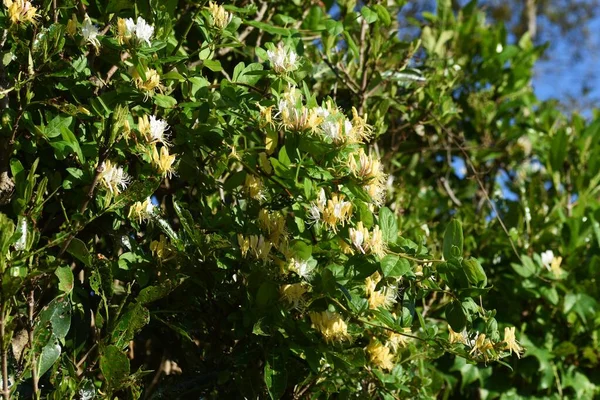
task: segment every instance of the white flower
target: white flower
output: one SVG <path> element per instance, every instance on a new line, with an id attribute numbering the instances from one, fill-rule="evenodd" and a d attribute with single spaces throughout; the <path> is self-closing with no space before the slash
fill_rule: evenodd
<path id="1" fill-rule="evenodd" d="M 308 212 L 308 218 L 313 222 L 317 222 L 319 221 L 321 217 L 321 213 L 319 208 L 316 204 L 312 204 L 309 209 Z"/>
<path id="2" fill-rule="evenodd" d="M 298 55 L 291 49 L 286 49 L 281 42 L 274 50 L 268 50 L 267 55 L 274 71 L 281 74 L 293 71 L 298 68 Z"/>
<path id="3" fill-rule="evenodd" d="M 297 260 L 292 258 L 290 264 L 288 268 L 295 273 L 300 277 L 306 280 L 310 280 L 313 274 L 314 269 L 314 265 L 309 264 L 309 262 L 305 260 Z"/>
<path id="4" fill-rule="evenodd" d="M 118 195 L 122 190 L 126 188 L 131 181 L 131 177 L 123 170 L 123 168 L 115 164 L 114 165 L 108 160 L 102 163 L 101 169 L 100 180 L 109 191 L 113 194 Z"/>
<path id="5" fill-rule="evenodd" d="M 150 40 L 154 32 L 154 27 L 146 22 L 142 17 L 138 17 L 136 23 L 129 17 L 125 22 L 128 34 L 134 35 L 141 41 L 146 42 L 150 47 L 151 43 Z"/>
<path id="6" fill-rule="evenodd" d="M 99 33 L 98 29 L 92 22 L 87 14 L 81 27 L 81 32 L 83 39 L 93 45 L 97 50 L 100 46 L 100 43 L 97 37 Z"/>
<path id="7" fill-rule="evenodd" d="M 548 269 L 550 269 L 551 264 L 554 259 L 554 255 L 552 250 L 548 250 L 542 253 L 541 252 L 541 256 L 542 264 Z"/>
<path id="8" fill-rule="evenodd" d="M 361 251 L 364 255 L 365 252 L 362 246 L 364 239 L 364 235 L 362 231 L 363 230 L 358 230 L 350 227 L 349 232 L 350 238 L 355 247 Z"/>
<path id="9" fill-rule="evenodd" d="M 320 126 L 324 136 L 327 138 L 331 139 L 332 141 L 336 142 L 340 141 L 341 137 L 341 132 L 340 125 L 335 121 L 325 121 Z"/>
<path id="10" fill-rule="evenodd" d="M 159 119 L 154 116 L 149 116 L 149 128 L 150 136 L 153 142 L 159 142 L 169 146 L 168 140 L 168 136 L 167 138 L 166 131 L 170 128 L 166 121 Z"/>

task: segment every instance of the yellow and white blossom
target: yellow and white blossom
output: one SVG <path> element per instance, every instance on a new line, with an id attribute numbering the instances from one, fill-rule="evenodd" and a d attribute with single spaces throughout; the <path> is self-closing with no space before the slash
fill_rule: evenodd
<path id="1" fill-rule="evenodd" d="M 376 309 L 380 307 L 387 309 L 391 307 L 396 302 L 397 290 L 394 286 L 384 286 L 379 290 L 375 290 L 377 285 L 381 280 L 381 276 L 378 271 L 365 279 L 365 291 L 370 309 Z"/>
<path id="2" fill-rule="evenodd" d="M 165 236 L 161 234 L 159 241 L 153 240 L 150 245 L 150 249 L 153 255 L 160 260 L 164 260 L 171 256 L 173 252 Z"/>
<path id="3" fill-rule="evenodd" d="M 18 24 L 24 22 L 28 22 L 35 23 L 37 18 L 39 18 L 39 14 L 37 14 L 37 8 L 33 6 L 31 2 L 26 0 L 3 0 L 4 5 L 8 8 L 8 15 L 10 19 L 12 24 Z"/>
<path id="4" fill-rule="evenodd" d="M 366 229 L 360 220 L 355 227 L 349 229 L 350 239 L 356 249 L 360 251 L 363 254 L 373 254 L 379 257 L 385 256 L 386 252 L 386 247 L 381 229 L 376 225 L 371 233 Z"/>
<path id="5" fill-rule="evenodd" d="M 371 363 L 380 369 L 388 370 L 392 370 L 394 366 L 394 355 L 391 353 L 389 348 L 374 340 L 372 340 L 366 349 Z"/>
<path id="6" fill-rule="evenodd" d="M 174 172 L 174 163 L 176 158 L 175 154 L 170 155 L 167 146 L 162 146 L 159 153 L 156 145 L 152 145 L 152 160 L 153 164 L 162 176 L 167 176 L 171 177 Z"/>
<path id="7" fill-rule="evenodd" d="M 100 43 L 97 37 L 99 33 L 98 27 L 93 24 L 90 18 L 86 15 L 83 23 L 81 27 L 81 33 L 84 40 L 89 43 L 95 48 L 97 52 L 100 47 Z"/>
<path id="8" fill-rule="evenodd" d="M 151 44 L 151 39 L 153 35 L 154 31 L 154 27 L 146 22 L 144 18 L 138 17 L 136 21 L 130 18 L 124 20 L 124 25 L 125 29 L 122 33 L 123 27 L 123 22 L 118 21 L 119 34 L 123 34 L 123 37 L 126 38 L 136 37 L 140 43 L 145 42 L 149 47 Z"/>
<path id="9" fill-rule="evenodd" d="M 487 362 L 493 354 L 493 344 L 488 337 L 487 339 L 485 334 L 481 333 L 477 337 L 475 341 L 472 345 L 472 349 L 470 350 L 469 354 L 476 356 L 481 355 Z"/>
<path id="10" fill-rule="evenodd" d="M 310 312 L 309 315 L 314 328 L 321 333 L 325 340 L 330 343 L 338 341 L 343 341 L 349 339 L 349 336 L 347 332 L 347 325 L 340 315 L 334 312 L 328 311 L 321 312 Z"/>
<path id="11" fill-rule="evenodd" d="M 160 76 L 155 69 L 147 68 L 145 72 L 145 79 L 143 79 L 135 68 L 133 68 L 131 73 L 132 75 L 133 81 L 136 87 L 144 92 L 145 92 L 145 99 L 152 95 L 157 91 L 162 92 L 163 87 L 160 81 Z"/>
<path id="12" fill-rule="evenodd" d="M 213 25 L 222 30 L 231 22 L 233 15 L 225 10 L 223 6 L 215 3 L 210 2 L 208 8 L 212 18 Z"/>
<path id="13" fill-rule="evenodd" d="M 138 129 L 140 133 L 149 144 L 160 143 L 167 146 L 170 146 L 167 133 L 169 126 L 165 120 L 159 119 L 154 116 L 149 116 L 145 115 L 138 118 Z"/>
<path id="14" fill-rule="evenodd" d="M 145 201 L 141 202 L 135 202 L 130 208 L 129 215 L 128 213 L 129 218 L 137 219 L 139 223 L 151 219 L 156 213 L 156 208 L 149 197 Z"/>
<path id="15" fill-rule="evenodd" d="M 100 181 L 113 195 L 117 195 L 121 193 L 121 191 L 125 189 L 131 181 L 131 177 L 121 167 L 116 164 L 114 164 L 109 160 L 102 162 L 100 176 Z"/>
<path id="16" fill-rule="evenodd" d="M 321 211 L 323 223 L 334 232 L 337 232 L 338 225 L 344 225 L 350 218 L 352 214 L 352 204 L 348 201 L 344 201 L 344 194 L 333 194 Z"/>
<path id="17" fill-rule="evenodd" d="M 264 187 L 262 181 L 256 177 L 252 174 L 248 173 L 245 178 L 244 189 L 250 198 L 261 201 L 265 200 L 266 198 L 264 191 Z"/>
<path id="18" fill-rule="evenodd" d="M 288 284 L 284 285 L 280 288 L 281 298 L 287 302 L 295 309 L 302 309 L 305 303 L 304 295 L 308 290 L 305 284 L 301 283 L 297 283 L 293 284 Z"/>
<path id="19" fill-rule="evenodd" d="M 272 69 L 277 73 L 282 74 L 294 71 L 298 68 L 298 64 L 299 58 L 293 49 L 287 48 L 280 42 L 275 49 L 267 51 L 267 56 L 271 64 Z"/>
<path id="20" fill-rule="evenodd" d="M 503 343 L 505 343 L 505 347 L 503 347 L 511 353 L 515 352 L 518 358 L 520 358 L 520 354 L 523 352 L 523 348 L 520 346 L 516 340 L 515 333 L 515 327 L 505 327 L 504 334 L 504 338 Z"/>

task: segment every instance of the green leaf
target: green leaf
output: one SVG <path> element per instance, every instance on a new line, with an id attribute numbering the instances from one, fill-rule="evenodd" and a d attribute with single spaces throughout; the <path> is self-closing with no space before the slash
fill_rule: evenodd
<path id="1" fill-rule="evenodd" d="M 487 285 L 487 277 L 483 268 L 477 259 L 470 257 L 470 258 L 463 260 L 462 263 L 466 275 L 469 282 L 477 286 L 482 288 Z"/>
<path id="2" fill-rule="evenodd" d="M 112 333 L 112 343 L 120 349 L 125 348 L 133 338 L 135 334 L 148 324 L 150 317 L 148 309 L 139 304 L 135 304 L 126 312 L 122 316 L 117 323 Z"/>
<path id="3" fill-rule="evenodd" d="M 267 358 L 264 369 L 264 380 L 268 390 L 271 399 L 279 399 L 284 395 L 287 385 L 287 375 L 286 364 L 283 355 L 276 353 L 271 353 Z"/>
<path id="4" fill-rule="evenodd" d="M 129 361 L 125 353 L 115 346 L 108 346 L 103 349 L 100 359 L 100 369 L 108 385 L 112 389 L 119 388 L 122 383 L 129 377 L 130 371 L 130 366 Z"/>
<path id="5" fill-rule="evenodd" d="M 366 22 L 370 24 L 378 20 L 378 14 L 375 12 L 370 8 L 366 6 L 363 6 L 360 11 L 362 16 L 364 17 Z"/>
<path id="6" fill-rule="evenodd" d="M 70 126 L 73 120 L 73 117 L 65 117 L 58 115 L 50 121 L 44 130 L 45 137 L 52 138 L 57 137 L 61 135 L 63 129 L 69 129 Z"/>
<path id="7" fill-rule="evenodd" d="M 223 68 L 222 67 L 220 61 L 216 60 L 208 60 L 208 59 L 203 61 L 203 66 L 204 66 L 214 72 L 217 72 L 222 71 Z"/>
<path id="8" fill-rule="evenodd" d="M 49 303 L 47 307 L 42 310 L 39 315 L 35 333 L 38 334 L 42 330 L 48 329 L 48 322 L 50 325 L 52 333 L 57 339 L 62 340 L 67 336 L 71 326 L 71 303 L 65 295 L 54 299 Z"/>
<path id="9" fill-rule="evenodd" d="M 398 235 L 398 227 L 396 217 L 392 211 L 386 207 L 382 207 L 379 212 L 379 225 L 382 232 L 383 238 L 385 242 L 390 243 L 395 243 L 397 239 Z"/>
<path id="10" fill-rule="evenodd" d="M 266 23 L 252 20 L 248 20 L 243 22 L 250 26 L 257 28 L 262 31 L 266 32 L 273 35 L 290 36 L 295 30 L 283 28 Z"/>
<path id="11" fill-rule="evenodd" d="M 174 107 L 177 103 L 176 99 L 170 96 L 160 94 L 156 94 L 153 98 L 154 103 L 158 106 L 164 108 L 170 108 Z"/>
<path id="12" fill-rule="evenodd" d="M 56 362 L 60 356 L 61 352 L 61 347 L 56 338 L 52 337 L 48 343 L 44 346 L 38 360 L 37 367 L 37 375 L 40 377 L 44 375 L 52 366 Z"/>
<path id="13" fill-rule="evenodd" d="M 73 238 L 68 247 L 67 252 L 72 255 L 77 259 L 82 262 L 88 267 L 92 265 L 92 258 L 85 244 L 79 239 Z"/>
<path id="14" fill-rule="evenodd" d="M 458 258 L 462 256 L 463 252 L 463 242 L 464 244 L 462 225 L 458 220 L 452 220 L 447 226 L 444 234 L 443 245 L 443 255 L 446 260 L 449 260 L 453 258 Z"/>
<path id="15" fill-rule="evenodd" d="M 74 277 L 71 268 L 67 266 L 62 267 L 58 267 L 55 271 L 55 275 L 59 278 L 59 283 L 58 287 L 60 291 L 64 292 L 65 294 L 69 294 L 73 290 L 74 282 Z"/>
<path id="16" fill-rule="evenodd" d="M 411 270 L 410 264 L 407 260 L 396 255 L 388 254 L 382 259 L 380 263 L 382 271 L 385 277 L 391 277 L 398 278 L 403 276 Z"/>
<path id="17" fill-rule="evenodd" d="M 176 288 L 180 284 L 168 280 L 163 282 L 158 286 L 150 286 L 142 289 L 136 299 L 139 304 L 147 304 L 155 301 L 165 297 Z"/>
<path id="18" fill-rule="evenodd" d="M 521 257 L 522 265 L 515 263 L 511 263 L 511 267 L 522 277 L 527 278 L 531 276 L 536 273 L 537 269 L 536 265 L 530 257 L 523 255 Z"/>
<path id="19" fill-rule="evenodd" d="M 449 324 L 455 332 L 461 332 L 465 328 L 467 320 L 466 312 L 461 303 L 455 300 L 446 306 L 446 318 Z"/>

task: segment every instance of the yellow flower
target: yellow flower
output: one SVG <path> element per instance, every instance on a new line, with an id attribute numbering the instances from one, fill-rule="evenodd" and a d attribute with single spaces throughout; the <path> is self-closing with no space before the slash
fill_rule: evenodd
<path id="1" fill-rule="evenodd" d="M 131 38 L 131 34 L 128 30 L 127 27 L 126 20 L 122 18 L 118 18 L 117 23 L 117 39 L 118 43 L 122 45 L 123 44 L 130 38 Z"/>
<path id="2" fill-rule="evenodd" d="M 382 258 L 386 253 L 386 248 L 381 229 L 376 225 L 372 232 L 370 232 L 364 227 L 362 221 L 358 221 L 356 228 L 350 228 L 349 231 L 350 238 L 353 244 L 361 253 L 365 254 L 370 253 Z"/>
<path id="3" fill-rule="evenodd" d="M 247 238 L 243 238 L 245 237 L 241 234 L 237 234 L 238 244 L 240 248 L 243 257 L 245 258 L 250 248 L 250 240 Z"/>
<path id="4" fill-rule="evenodd" d="M 266 199 L 264 192 L 263 184 L 261 180 L 256 177 L 252 174 L 248 173 L 245 180 L 244 188 L 249 197 L 257 200 L 261 201 Z"/>
<path id="5" fill-rule="evenodd" d="M 270 251 L 272 246 L 271 242 L 267 240 L 261 235 L 259 236 L 253 235 L 249 237 L 250 243 L 250 249 L 255 258 L 266 262 L 269 256 Z"/>
<path id="6" fill-rule="evenodd" d="M 150 245 L 150 249 L 153 255 L 160 260 L 164 260 L 170 256 L 172 252 L 168 243 L 165 236 L 161 234 L 159 241 L 152 241 Z"/>
<path id="7" fill-rule="evenodd" d="M 269 213 L 266 209 L 261 209 L 259 212 L 258 219 L 259 225 L 263 231 L 267 233 L 270 240 L 276 248 L 277 248 L 282 240 L 285 241 L 287 240 L 287 234 L 285 216 L 282 212 L 277 212 Z"/>
<path id="8" fill-rule="evenodd" d="M 35 23 L 37 18 L 40 16 L 37 13 L 37 8 L 32 6 L 31 2 L 26 0 L 3 0 L 4 4 L 8 10 L 8 14 L 12 24 L 18 24 L 24 22 L 28 22 Z"/>
<path id="9" fill-rule="evenodd" d="M 343 254 L 352 255 L 354 254 L 354 251 L 350 245 L 344 240 L 340 238 L 338 238 L 339 245 L 341 250 Z"/>
<path id="10" fill-rule="evenodd" d="M 131 177 L 124 171 L 122 167 L 118 166 L 117 164 L 113 164 L 110 160 L 105 160 L 101 166 L 100 181 L 112 194 L 117 195 L 121 193 L 121 191 L 127 187 L 131 181 Z"/>
<path id="11" fill-rule="evenodd" d="M 166 146 L 162 146 L 159 153 L 155 144 L 152 147 L 152 161 L 155 166 L 161 175 L 171 177 L 173 173 L 174 167 L 173 165 L 175 161 L 176 155 L 170 155 Z"/>
<path id="12" fill-rule="evenodd" d="M 260 154 L 259 152 L 259 164 L 262 169 L 268 174 L 272 174 L 272 168 L 271 164 L 268 159 L 267 155 L 265 152 L 261 152 Z"/>
<path id="13" fill-rule="evenodd" d="M 281 295 L 283 299 L 293 306 L 292 308 L 297 309 L 302 308 L 305 302 L 304 298 L 304 294 L 307 292 L 307 288 L 301 283 L 297 283 L 293 284 L 287 284 L 282 286 L 280 290 Z"/>
<path id="14" fill-rule="evenodd" d="M 370 296 L 375 290 L 377 285 L 381 280 L 381 275 L 377 271 L 365 279 L 365 290 L 366 296 Z"/>
<path id="15" fill-rule="evenodd" d="M 230 22 L 233 16 L 232 14 L 226 11 L 223 6 L 216 4 L 210 1 L 208 8 L 212 18 L 213 25 L 220 29 L 224 29 Z"/>
<path id="16" fill-rule="evenodd" d="M 361 143 L 366 140 L 371 136 L 372 132 L 372 127 L 366 123 L 367 118 L 366 114 L 363 119 L 359 116 L 357 111 L 355 107 L 352 107 L 352 115 L 353 113 L 352 125 L 353 129 L 352 129 L 350 138 L 350 142 L 357 143 Z"/>
<path id="17" fill-rule="evenodd" d="M 328 311 L 321 312 L 310 312 L 309 315 L 312 323 L 315 329 L 320 332 L 326 341 L 327 342 L 341 341 L 349 339 L 349 336 L 347 332 L 347 325 L 340 315 L 334 312 Z"/>
<path id="18" fill-rule="evenodd" d="M 369 244 L 371 253 L 379 257 L 384 257 L 387 249 L 385 243 L 383 239 L 383 235 L 381 229 L 376 225 L 373 230 L 370 236 Z"/>
<path id="19" fill-rule="evenodd" d="M 135 86 L 139 89 L 145 92 L 145 99 L 152 95 L 157 91 L 162 92 L 163 88 L 160 82 L 160 76 L 155 69 L 147 68 L 145 72 L 145 80 L 141 77 L 137 70 L 134 68 L 131 73 Z"/>
<path id="20" fill-rule="evenodd" d="M 155 213 L 155 207 L 152 203 L 151 199 L 147 198 L 144 202 L 137 202 L 132 205 L 129 212 L 128 217 L 130 218 L 137 219 L 140 224 L 142 221 L 150 219 Z"/>
<path id="21" fill-rule="evenodd" d="M 563 271 L 560 266 L 562 262 L 562 257 L 558 256 L 553 258 L 550 268 L 552 272 L 557 279 L 562 275 Z"/>
<path id="22" fill-rule="evenodd" d="M 448 324 L 449 339 L 449 343 L 458 343 L 467 344 L 467 340 L 466 333 L 463 329 L 463 332 L 459 333 L 455 332 Z"/>
<path id="23" fill-rule="evenodd" d="M 77 31 L 77 27 L 78 21 L 76 15 L 77 14 L 72 14 L 72 18 L 68 20 L 66 31 L 68 35 L 73 36 L 74 36 Z"/>
<path id="24" fill-rule="evenodd" d="M 344 225 L 350 218 L 352 214 L 352 205 L 349 201 L 344 201 L 344 197 L 343 193 L 338 195 L 333 195 L 331 199 L 327 201 L 327 204 L 322 211 L 322 220 L 333 232 L 337 233 L 337 228 L 338 224 Z"/>
<path id="25" fill-rule="evenodd" d="M 261 103 L 256 103 L 259 108 L 260 114 L 260 120 L 259 125 L 261 128 L 267 126 L 267 125 L 274 126 L 274 123 L 272 119 L 272 113 L 273 105 L 266 107 L 265 107 L 259 104 Z"/>
<path id="26" fill-rule="evenodd" d="M 511 353 L 515 352 L 518 358 L 520 358 L 520 353 L 522 353 L 523 349 L 516 340 L 515 335 L 515 327 L 505 327 L 504 334 L 504 338 L 503 343 L 505 343 L 505 347 L 503 347 Z"/>
<path id="27" fill-rule="evenodd" d="M 370 362 L 380 369 L 392 370 L 394 366 L 394 362 L 393 361 L 394 357 L 389 348 L 376 341 L 372 340 L 367 347 L 367 352 L 369 355 Z"/>
<path id="28" fill-rule="evenodd" d="M 478 335 L 477 339 L 475 341 L 469 354 L 477 356 L 478 354 L 482 355 L 485 361 L 489 360 L 490 351 L 493 351 L 493 345 L 491 341 L 487 339 L 484 333 Z"/>
<path id="29" fill-rule="evenodd" d="M 404 347 L 410 338 L 400 333 L 390 331 L 388 339 L 386 346 L 393 350 L 396 353 L 400 347 Z M 402 333 L 410 333 L 411 329 L 407 327 L 402 329 Z"/>

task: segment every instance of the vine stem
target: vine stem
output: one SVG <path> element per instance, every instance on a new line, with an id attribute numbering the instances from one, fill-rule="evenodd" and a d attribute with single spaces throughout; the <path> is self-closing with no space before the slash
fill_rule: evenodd
<path id="1" fill-rule="evenodd" d="M 29 293 L 28 300 L 29 322 L 29 342 L 33 349 L 34 337 L 34 322 L 35 300 L 35 292 L 33 288 Z M 39 389 L 39 378 L 36 363 L 36 357 L 35 352 L 32 351 L 32 377 L 34 394 L 34 398 L 38 399 L 40 394 Z"/>
<path id="2" fill-rule="evenodd" d="M 171 56 L 175 56 L 183 44 L 189 33 L 194 24 L 196 18 L 203 8 L 199 7 L 198 8 L 194 13 L 191 18 L 190 22 L 186 28 L 182 36 L 178 42 L 176 47 L 174 49 L 171 54 Z"/>
<path id="3" fill-rule="evenodd" d="M 6 311 L 6 307 L 4 301 L 4 296 L 3 291 L 0 295 L 2 297 L 2 301 L 0 313 L 0 340 L 1 356 L 2 378 L 2 395 L 4 400 L 10 400 L 10 392 L 8 386 L 8 358 L 7 349 L 5 345 Z"/>

